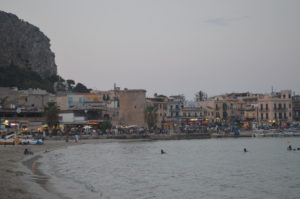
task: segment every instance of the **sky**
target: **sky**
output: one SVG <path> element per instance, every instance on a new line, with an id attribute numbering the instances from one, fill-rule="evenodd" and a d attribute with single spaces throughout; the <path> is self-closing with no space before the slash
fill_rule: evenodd
<path id="1" fill-rule="evenodd" d="M 114 83 L 123 88 L 147 90 L 147 96 L 151 96 L 155 93 L 169 95 L 184 94 L 187 99 L 193 99 L 196 92 L 202 90 L 210 96 L 234 92 L 256 92 L 265 93 L 270 92 L 272 87 L 276 90 L 291 89 L 300 95 L 300 0 L 294 0 L 285 1 L 279 0 L 107 0 L 0 0 L 0 10 L 12 13 L 24 20 L 38 27 L 51 41 L 51 49 L 54 53 L 59 75 L 66 79 L 71 79 L 84 84 L 89 88 L 101 90 L 108 90 L 113 88 Z"/>

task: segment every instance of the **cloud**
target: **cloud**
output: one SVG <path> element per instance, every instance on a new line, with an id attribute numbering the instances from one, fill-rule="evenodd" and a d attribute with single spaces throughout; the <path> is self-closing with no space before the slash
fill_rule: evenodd
<path id="1" fill-rule="evenodd" d="M 228 18 L 224 17 L 214 18 L 204 21 L 205 23 L 209 23 L 214 25 L 223 26 L 227 26 L 233 23 L 234 22 L 236 22 L 244 20 L 248 18 L 248 16 L 244 16 L 242 17 L 238 17 Z"/>

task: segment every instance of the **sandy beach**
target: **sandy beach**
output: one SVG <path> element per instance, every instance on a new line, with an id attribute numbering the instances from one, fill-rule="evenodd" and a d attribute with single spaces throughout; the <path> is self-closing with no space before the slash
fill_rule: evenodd
<path id="1" fill-rule="evenodd" d="M 50 198 L 60 198 L 59 196 L 52 192 L 47 191 L 46 182 L 48 177 L 38 170 L 38 165 L 36 161 L 38 159 L 46 152 L 44 151 L 49 151 L 65 147 L 77 145 L 82 144 L 93 144 L 107 142 L 113 142 L 119 140 L 90 139 L 86 140 L 80 140 L 79 143 L 76 143 L 72 140 L 67 143 L 62 140 L 46 140 L 44 145 L 12 145 L 0 146 L 0 199 L 27 199 Z M 33 155 L 24 155 L 25 147 L 34 153 Z"/>

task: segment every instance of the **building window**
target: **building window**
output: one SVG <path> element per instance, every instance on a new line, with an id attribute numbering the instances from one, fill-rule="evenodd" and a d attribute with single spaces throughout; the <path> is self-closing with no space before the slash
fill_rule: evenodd
<path id="1" fill-rule="evenodd" d="M 188 117 L 190 117 L 190 113 L 188 113 Z"/>
<path id="2" fill-rule="evenodd" d="M 281 109 L 282 107 L 282 105 L 280 103 L 278 106 L 278 109 Z"/>
<path id="3" fill-rule="evenodd" d="M 172 104 L 170 107 L 171 111 L 173 108 Z"/>
<path id="4" fill-rule="evenodd" d="M 179 116 L 179 112 L 176 112 L 176 116 Z"/>
<path id="5" fill-rule="evenodd" d="M 160 113 L 160 116 L 162 116 L 162 113 Z"/>
<path id="6" fill-rule="evenodd" d="M 289 98 L 291 98 L 291 94 L 289 94 Z"/>
<path id="7" fill-rule="evenodd" d="M 279 119 L 282 119 L 282 113 L 279 113 Z"/>
<path id="8" fill-rule="evenodd" d="M 195 117 L 197 117 L 197 113 L 195 113 Z"/>
<path id="9" fill-rule="evenodd" d="M 275 113 L 274 116 L 275 119 L 277 119 L 277 113 Z"/>
<path id="10" fill-rule="evenodd" d="M 186 117 L 186 113 L 184 111 L 183 116 Z"/>
<path id="11" fill-rule="evenodd" d="M 276 104 L 274 104 L 274 110 L 276 110 Z"/>
<path id="12" fill-rule="evenodd" d="M 285 112 L 284 115 L 284 119 L 287 119 L 287 116 Z"/>
<path id="13" fill-rule="evenodd" d="M 176 109 L 180 108 L 178 107 L 180 106 L 176 105 Z"/>
<path id="14" fill-rule="evenodd" d="M 283 95 L 284 100 L 286 96 L 287 95 Z"/>
<path id="15" fill-rule="evenodd" d="M 263 109 L 263 104 L 261 104 L 261 112 Z"/>
<path id="16" fill-rule="evenodd" d="M 290 111 L 289 113 L 289 117 L 291 117 L 292 116 Z"/>
<path id="17" fill-rule="evenodd" d="M 69 103 L 70 105 L 73 104 L 73 98 L 71 97 L 69 97 Z"/>
<path id="18" fill-rule="evenodd" d="M 266 104 L 266 110 L 268 110 L 268 104 Z"/>
<path id="19" fill-rule="evenodd" d="M 269 119 L 268 114 L 267 112 L 266 115 L 266 119 Z"/>
<path id="20" fill-rule="evenodd" d="M 289 108 L 291 109 L 291 104 L 289 104 Z"/>
<path id="21" fill-rule="evenodd" d="M 263 120 L 263 113 L 261 113 L 261 120 Z"/>
<path id="22" fill-rule="evenodd" d="M 286 104 L 283 104 L 284 109 L 286 109 Z"/>

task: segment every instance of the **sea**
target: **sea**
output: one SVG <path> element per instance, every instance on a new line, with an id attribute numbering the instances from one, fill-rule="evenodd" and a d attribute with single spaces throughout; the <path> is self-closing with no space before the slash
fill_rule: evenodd
<path id="1" fill-rule="evenodd" d="M 48 183 L 61 198 L 71 198 L 92 199 L 96 198 L 115 199 L 149 199 L 153 198 L 164 199 L 194 199 L 198 198 L 213 199 L 239 199 L 243 198 L 272 199 L 293 199 L 300 198 L 300 150 L 288 151 L 287 148 L 290 144 L 294 149 L 300 147 L 300 137 L 285 137 L 283 138 L 233 138 L 186 140 L 154 141 L 125 141 L 72 146 L 46 153 L 41 160 L 40 170 L 49 177 Z M 161 148 L 167 153 L 161 155 Z M 245 147 L 248 152 L 244 152 Z"/>

